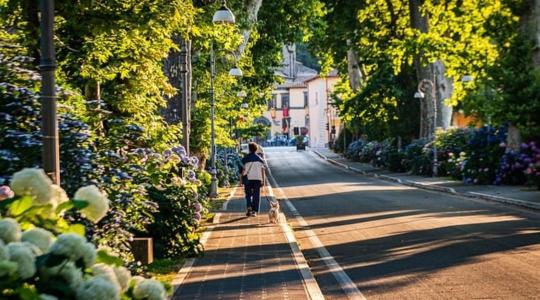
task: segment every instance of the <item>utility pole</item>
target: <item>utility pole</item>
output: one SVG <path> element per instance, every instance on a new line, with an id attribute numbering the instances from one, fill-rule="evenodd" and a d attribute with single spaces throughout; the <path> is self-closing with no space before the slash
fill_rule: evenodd
<path id="1" fill-rule="evenodd" d="M 40 4 L 41 8 L 41 19 L 40 23 L 41 31 L 41 37 L 40 42 L 41 50 L 40 63 L 39 67 L 42 79 L 41 80 L 42 125 L 43 147 L 43 166 L 44 170 L 51 178 L 55 184 L 60 184 L 60 168 L 58 123 L 57 116 L 57 100 L 55 88 L 55 71 L 57 67 L 55 56 L 55 49 L 53 39 L 54 13 L 54 0 L 41 0 Z"/>

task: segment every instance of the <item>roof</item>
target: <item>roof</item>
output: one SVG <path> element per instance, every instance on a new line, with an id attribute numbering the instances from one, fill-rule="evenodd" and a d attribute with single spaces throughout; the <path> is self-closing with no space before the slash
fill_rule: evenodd
<path id="1" fill-rule="evenodd" d="M 339 74 L 337 70 L 336 69 L 332 69 L 326 76 L 322 76 L 319 74 L 313 77 L 307 79 L 303 82 L 306 84 L 314 80 L 321 78 L 334 78 L 339 77 Z"/>

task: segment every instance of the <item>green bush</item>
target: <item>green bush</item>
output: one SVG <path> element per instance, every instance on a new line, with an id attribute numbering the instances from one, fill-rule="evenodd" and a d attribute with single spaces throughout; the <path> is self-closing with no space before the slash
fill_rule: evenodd
<path id="1" fill-rule="evenodd" d="M 386 168 L 393 172 L 402 172 L 406 171 L 403 165 L 402 166 L 402 161 L 404 157 L 403 153 L 398 149 L 395 143 L 395 139 L 390 138 L 383 141 L 380 145 L 380 149 L 377 153 L 376 164 L 377 166 Z"/>
<path id="2" fill-rule="evenodd" d="M 403 168 L 416 175 L 431 175 L 432 171 L 432 161 L 430 158 L 432 152 L 428 140 L 424 139 L 419 139 L 412 142 L 412 143 L 405 147 L 403 154 L 403 160 L 402 162 Z"/>

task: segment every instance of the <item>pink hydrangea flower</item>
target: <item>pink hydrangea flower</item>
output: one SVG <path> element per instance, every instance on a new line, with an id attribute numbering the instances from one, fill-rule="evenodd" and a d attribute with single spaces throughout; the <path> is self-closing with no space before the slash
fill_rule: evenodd
<path id="1" fill-rule="evenodd" d="M 1 186 L 0 189 L 0 201 L 14 197 L 14 193 L 10 188 L 9 186 Z"/>

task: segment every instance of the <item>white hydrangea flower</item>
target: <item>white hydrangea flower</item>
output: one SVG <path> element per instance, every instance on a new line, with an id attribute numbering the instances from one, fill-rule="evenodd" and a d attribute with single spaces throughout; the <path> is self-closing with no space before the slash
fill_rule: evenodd
<path id="1" fill-rule="evenodd" d="M 14 174 L 11 183 L 11 188 L 18 196 L 28 195 L 32 196 L 36 205 L 44 205 L 50 203 L 53 195 L 52 181 L 45 173 L 43 170 L 34 168 L 26 168 Z"/>
<path id="2" fill-rule="evenodd" d="M 60 186 L 52 184 L 52 195 L 53 201 L 52 199 L 51 204 L 55 207 L 65 202 L 69 201 L 69 198 L 64 190 Z"/>
<path id="3" fill-rule="evenodd" d="M 94 277 L 82 283 L 80 287 L 77 290 L 77 300 L 96 300 L 101 299 L 116 300 L 120 300 L 120 291 L 118 286 L 111 282 L 107 281 L 107 279 L 103 277 L 97 276 L 99 277 Z"/>
<path id="4" fill-rule="evenodd" d="M 103 218 L 106 214 L 109 208 L 109 201 L 107 198 L 106 194 L 102 193 L 95 185 L 91 185 L 84 187 L 80 188 L 75 194 L 74 199 L 78 200 L 82 200 L 88 202 L 88 206 L 82 209 L 81 211 L 90 221 L 97 222 Z"/>
<path id="5" fill-rule="evenodd" d="M 129 285 L 131 278 L 131 274 L 129 270 L 127 268 L 123 267 L 114 267 L 113 269 L 117 279 L 122 291 L 126 291 L 129 287 Z"/>
<path id="6" fill-rule="evenodd" d="M 95 245 L 89 242 L 88 242 L 83 245 L 82 249 L 82 257 L 86 267 L 90 267 L 95 264 L 96 259 L 97 255 Z"/>
<path id="7" fill-rule="evenodd" d="M 22 233 L 21 241 L 30 243 L 36 245 L 40 249 L 42 253 L 46 253 L 53 241 L 54 235 L 50 232 L 44 229 L 40 228 L 33 228 Z"/>
<path id="8" fill-rule="evenodd" d="M 166 300 L 167 298 L 166 292 L 163 284 L 156 280 L 152 279 L 145 279 L 136 285 L 133 291 L 133 295 L 135 299 L 156 300 Z"/>
<path id="9" fill-rule="evenodd" d="M 17 271 L 18 266 L 16 262 L 9 261 L 5 260 L 0 260 L 0 277 L 4 277 L 3 276 L 15 274 Z"/>
<path id="10" fill-rule="evenodd" d="M 121 287 L 118 281 L 116 274 L 111 266 L 107 265 L 103 263 L 99 263 L 92 266 L 92 271 L 95 277 L 96 276 L 97 276 L 105 278 L 110 282 L 116 285 L 117 285 L 120 291 Z"/>
<path id="11" fill-rule="evenodd" d="M 39 299 L 42 300 L 58 300 L 58 298 L 54 296 L 46 294 L 41 294 L 40 296 L 39 294 Z"/>
<path id="12" fill-rule="evenodd" d="M 16 242 L 20 241 L 21 237 L 21 231 L 20 226 L 16 220 L 11 218 L 5 218 L 0 220 L 0 239 L 4 241 L 6 244 L 12 242 Z"/>
<path id="13" fill-rule="evenodd" d="M 21 243 L 23 244 L 32 251 L 32 252 L 36 257 L 41 255 L 43 254 L 43 250 L 42 252 L 39 247 L 32 243 L 22 241 Z"/>
<path id="14" fill-rule="evenodd" d="M 65 233 L 58 236 L 57 240 L 53 243 L 49 249 L 50 253 L 57 255 L 62 255 L 68 257 L 68 259 L 74 262 L 82 258 L 87 268 L 88 267 L 92 266 L 95 262 L 96 255 L 95 251 L 95 247 L 92 243 L 87 243 L 85 238 L 81 236 L 74 233 Z"/>
<path id="15" fill-rule="evenodd" d="M 130 281 L 134 283 L 134 285 L 137 285 L 143 281 L 147 279 L 141 276 L 138 275 L 131 278 L 133 279 Z"/>
<path id="16" fill-rule="evenodd" d="M 69 262 L 50 268 L 44 268 L 40 269 L 40 274 L 46 280 L 51 277 L 56 276 L 63 278 L 69 285 L 74 291 L 79 288 L 83 281 L 83 275 L 82 270 L 75 266 L 74 262 L 69 261 Z"/>
<path id="17" fill-rule="evenodd" d="M 8 250 L 10 258 L 10 261 L 17 263 L 17 271 L 20 278 L 25 279 L 32 277 L 36 271 L 35 263 L 36 257 L 33 250 L 29 246 L 29 244 L 18 242 L 13 242 L 6 246 Z"/>

